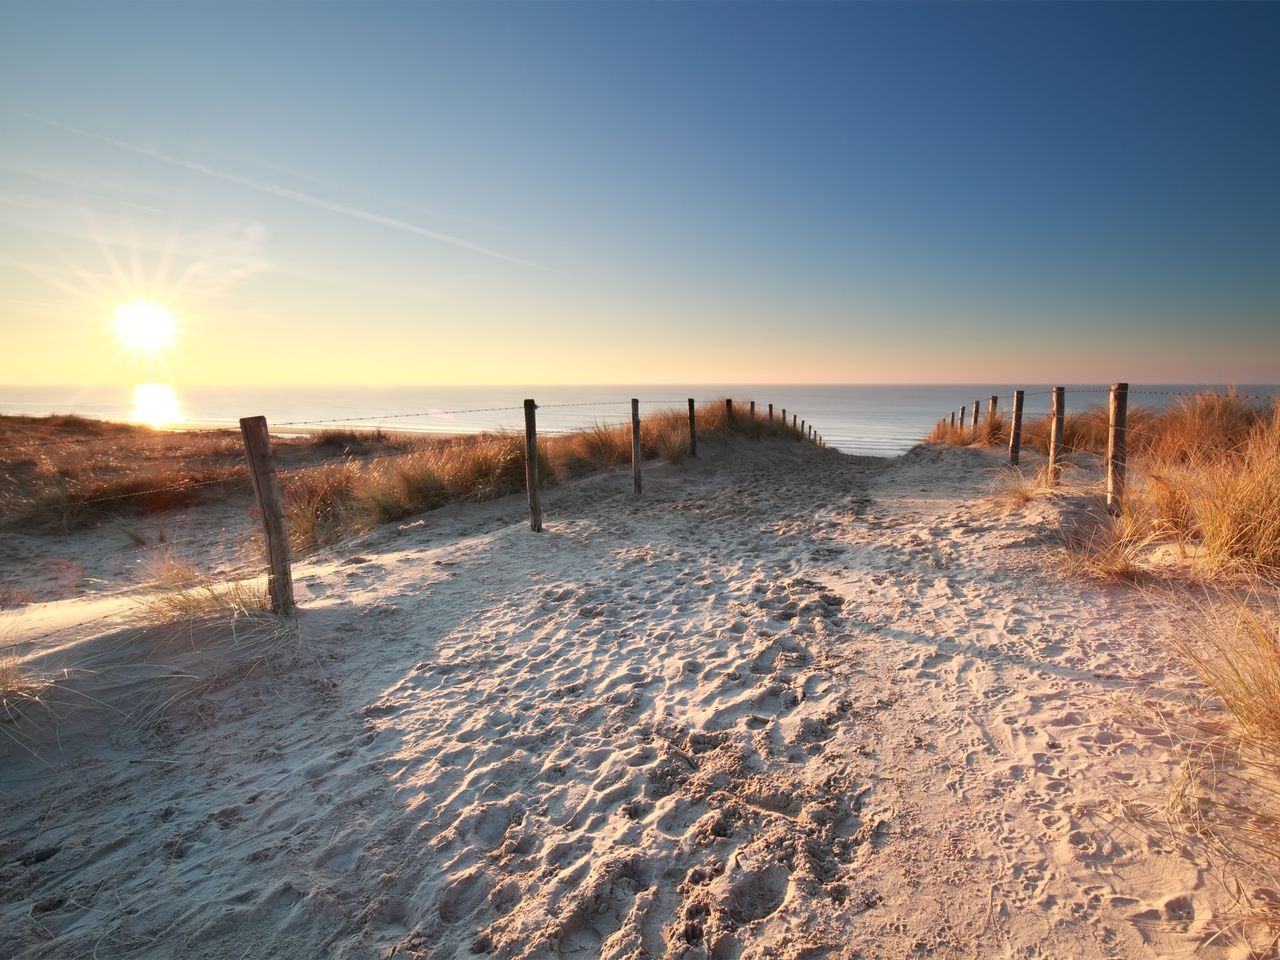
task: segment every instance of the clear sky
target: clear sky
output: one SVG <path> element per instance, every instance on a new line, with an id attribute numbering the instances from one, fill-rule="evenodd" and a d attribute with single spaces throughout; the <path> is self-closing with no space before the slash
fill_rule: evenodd
<path id="1" fill-rule="evenodd" d="M 0 383 L 174 383 L 921 382 L 1278 382 L 1280 365 L 1280 4 L 929 4 L 78 4 L 6 2 L 0 12 Z M 173 345 L 155 357 L 122 350 L 110 322 L 119 304 L 139 298 L 172 310 L 179 325 Z"/>

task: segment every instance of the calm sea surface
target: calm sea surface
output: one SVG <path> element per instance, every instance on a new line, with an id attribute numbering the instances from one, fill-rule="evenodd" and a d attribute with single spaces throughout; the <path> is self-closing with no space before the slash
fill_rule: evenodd
<path id="1" fill-rule="evenodd" d="M 629 418 L 629 397 L 641 398 L 643 410 L 685 404 L 688 397 L 710 402 L 725 396 L 756 401 L 762 413 L 771 401 L 778 413 L 783 408 L 813 424 L 831 446 L 852 453 L 892 456 L 906 451 L 952 410 L 982 398 L 984 413 L 989 395 L 1001 395 L 1000 409 L 1006 409 L 1015 384 L 942 385 L 701 385 L 433 387 L 358 388 L 354 387 L 258 388 L 167 387 L 59 388 L 0 387 L 0 412 L 14 414 L 74 413 L 97 418 L 188 425 L 234 424 L 242 416 L 265 414 L 273 430 L 284 432 L 300 421 L 335 421 L 334 426 L 420 431 L 463 432 L 501 428 L 523 428 L 522 399 L 536 398 L 540 432 L 561 432 L 597 422 L 623 422 Z M 1200 389 L 1227 389 L 1220 385 L 1132 385 L 1130 403 L 1160 408 L 1178 398 L 1169 394 Z M 1106 402 L 1106 385 L 1067 385 L 1068 411 Z M 1049 410 L 1048 386 L 1022 384 L 1028 417 Z M 1277 393 L 1275 385 L 1239 385 L 1240 394 L 1267 395 Z"/>

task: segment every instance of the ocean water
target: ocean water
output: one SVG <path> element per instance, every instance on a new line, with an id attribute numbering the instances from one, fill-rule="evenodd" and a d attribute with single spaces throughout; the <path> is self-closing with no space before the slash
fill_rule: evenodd
<path id="1" fill-rule="evenodd" d="M 522 400 L 528 396 L 537 400 L 539 432 L 563 432 L 594 423 L 627 422 L 630 397 L 640 398 L 642 411 L 686 404 L 689 397 L 709 404 L 729 395 L 740 401 L 755 400 L 762 414 L 770 403 L 813 424 L 829 445 L 849 453 L 892 456 L 906 452 L 926 434 L 937 420 L 980 398 L 985 412 L 990 395 L 1000 396 L 999 409 L 1007 409 L 1014 388 L 1026 390 L 1025 416 L 1034 416 L 1049 410 L 1049 386 L 1024 384 L 912 385 L 789 385 L 699 384 L 694 385 L 415 387 L 170 387 L 162 384 L 136 387 L 0 387 L 0 413 L 33 415 L 71 413 L 103 419 L 151 422 L 159 426 L 234 425 L 240 417 L 265 414 L 273 431 L 288 433 L 291 427 L 331 426 L 462 433 L 493 429 L 523 429 Z M 1202 389 L 1227 390 L 1225 385 L 1132 384 L 1129 403 L 1161 408 L 1186 393 Z M 1106 384 L 1066 385 L 1067 410 L 1078 410 L 1107 401 Z M 1235 388 L 1244 396 L 1276 395 L 1276 385 L 1240 385 Z"/>

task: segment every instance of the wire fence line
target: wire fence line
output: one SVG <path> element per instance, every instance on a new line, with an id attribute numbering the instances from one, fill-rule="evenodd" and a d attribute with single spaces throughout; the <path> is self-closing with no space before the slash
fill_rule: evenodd
<path id="1" fill-rule="evenodd" d="M 1046 418 L 1049 422 L 1047 478 L 1050 486 L 1056 485 L 1067 449 L 1067 396 L 1108 393 L 1105 459 L 1106 506 L 1115 514 L 1121 510 L 1125 487 L 1128 453 L 1131 444 L 1147 445 L 1174 444 L 1187 454 L 1194 452 L 1211 457 L 1234 459 L 1233 467 L 1280 461 L 1280 455 L 1251 450 L 1244 441 L 1232 443 L 1229 435 L 1210 442 L 1185 436 L 1172 436 L 1166 431 L 1156 429 L 1141 420 L 1133 427 L 1129 422 L 1129 397 L 1151 396 L 1205 398 L 1214 397 L 1256 404 L 1265 400 L 1274 414 L 1280 414 L 1279 393 L 1243 394 L 1235 390 L 1197 389 L 1183 390 L 1135 389 L 1120 381 L 1107 388 L 1067 388 L 1059 386 L 1044 392 L 1015 391 L 1008 417 L 1007 432 L 1010 465 L 1016 467 L 1020 458 L 1025 397 L 1049 394 L 1053 398 Z M 997 401 L 1010 399 L 991 394 L 986 400 L 985 418 L 980 421 L 983 399 L 979 398 L 972 403 L 972 419 L 966 424 L 967 403 L 938 421 L 934 435 L 954 444 L 958 439 L 975 443 L 980 437 L 989 443 L 1006 431 L 1005 413 L 997 410 Z M 1194 405 L 1179 404 L 1173 411 L 1194 412 Z M 1267 407 L 1253 406 L 1253 415 L 1266 415 Z"/>
<path id="2" fill-rule="evenodd" d="M 696 457 L 697 428 L 711 404 L 725 404 L 725 420 L 707 421 L 714 429 L 727 422 L 731 429 L 746 428 L 750 420 L 775 424 L 767 430 L 751 427 L 746 431 L 757 439 L 768 433 L 822 444 L 821 434 L 809 423 L 801 430 L 795 416 L 787 423 L 769 407 L 722 398 L 695 399 L 623 398 L 460 408 L 377 413 L 373 415 L 292 419 L 270 423 L 263 417 L 246 417 L 239 422 L 243 452 L 232 463 L 220 462 L 216 474 L 174 479 L 172 483 L 136 483 L 157 466 L 149 461 L 152 452 L 164 453 L 168 444 L 182 460 L 215 453 L 210 447 L 183 450 L 180 445 L 202 431 L 180 431 L 114 436 L 108 433 L 13 443 L 11 448 L 83 448 L 86 444 L 112 445 L 118 438 L 133 441 L 134 449 L 111 449 L 112 459 L 130 466 L 128 456 L 145 444 L 147 461 L 131 474 L 103 477 L 93 455 L 85 456 L 87 482 L 61 482 L 39 506 L 53 513 L 62 510 L 62 525 L 81 522 L 80 508 L 108 508 L 88 517 L 122 517 L 127 506 L 164 510 L 194 502 L 192 497 L 210 489 L 252 486 L 257 510 L 246 514 L 245 528 L 229 527 L 147 543 L 141 534 L 126 529 L 134 544 L 102 553 L 103 558 L 160 556 L 171 551 L 184 562 L 227 552 L 229 535 L 240 541 L 232 547 L 242 550 L 259 523 L 265 560 L 214 570 L 221 579 L 265 574 L 273 612 L 287 614 L 294 610 L 289 534 L 284 520 L 290 510 L 312 510 L 308 497 L 319 496 L 314 508 L 325 510 L 326 497 L 339 488 L 326 488 L 324 476 L 309 486 L 306 478 L 330 467 L 354 467 L 367 473 L 376 485 L 380 471 L 423 458 L 427 469 L 452 470 L 447 458 L 489 448 L 499 451 L 491 466 L 480 462 L 479 470 L 504 471 L 505 480 L 495 490 L 511 492 L 511 464 L 521 460 L 531 507 L 531 530 L 541 530 L 539 460 L 560 455 L 559 443 L 598 428 L 621 433 L 630 427 L 634 490 L 640 494 L 640 463 L 654 441 L 647 428 L 642 445 L 641 424 L 659 412 L 667 429 L 676 428 L 676 442 L 686 445 L 687 455 Z M 455 433 L 446 430 L 385 437 L 355 437 L 343 455 L 277 469 L 271 432 L 309 426 L 346 427 L 356 434 L 381 432 L 379 422 L 422 420 L 444 426 L 444 417 L 524 411 L 525 431 L 509 426 Z M 590 452 L 564 449 L 565 456 L 591 458 Z M 620 436 L 609 443 L 625 444 Z"/>

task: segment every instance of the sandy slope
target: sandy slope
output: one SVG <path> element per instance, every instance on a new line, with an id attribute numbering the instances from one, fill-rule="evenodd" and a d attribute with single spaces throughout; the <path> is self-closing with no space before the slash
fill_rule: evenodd
<path id="1" fill-rule="evenodd" d="M 973 450 L 919 451 L 894 461 L 866 460 L 781 442 L 722 450 L 697 465 L 649 470 L 643 500 L 630 498 L 623 474 L 563 486 L 549 495 L 547 533 L 529 534 L 518 501 L 437 512 L 427 523 L 387 529 L 298 568 L 302 642 L 260 657 L 252 636 L 195 637 L 180 630 L 108 633 L 67 645 L 87 628 L 55 629 L 50 642 L 95 664 L 64 682 L 57 725 L 19 724 L 38 756 L 1 745 L 0 955 L 30 957 L 969 957 L 1189 957 L 1208 934 L 1222 898 L 1199 866 L 1122 817 L 1122 806 L 1162 802 L 1172 771 L 1161 731 L 1122 718 L 1129 691 L 1171 699 L 1187 686 L 1155 644 L 1147 600 L 1065 579 L 1041 534 L 1050 506 L 1002 516 L 982 502 L 996 458 Z M 140 711 L 192 686 L 182 675 L 220 676 L 157 713 Z M 87 703 L 81 694 L 133 711 L 128 718 Z"/>

